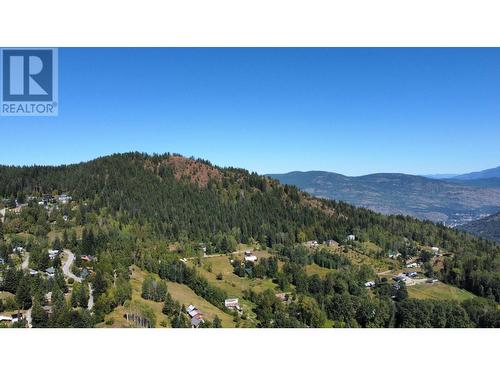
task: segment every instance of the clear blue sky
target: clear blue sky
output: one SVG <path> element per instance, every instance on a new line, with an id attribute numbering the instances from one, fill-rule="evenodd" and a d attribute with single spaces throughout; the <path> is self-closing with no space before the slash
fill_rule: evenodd
<path id="1" fill-rule="evenodd" d="M 221 166 L 239 166 L 261 173 L 284 172 L 295 170 L 328 170 L 350 175 L 358 175 L 376 172 L 399 172 L 417 174 L 476 171 L 500 165 L 500 49 L 59 49 L 59 118 L 0 117 L 0 164 L 55 164 L 77 162 L 116 152 L 137 151 L 164 153 L 168 151 L 205 158 Z"/>

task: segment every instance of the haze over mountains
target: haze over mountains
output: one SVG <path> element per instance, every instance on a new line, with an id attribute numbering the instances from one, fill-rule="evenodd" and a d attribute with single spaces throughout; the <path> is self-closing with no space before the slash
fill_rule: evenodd
<path id="1" fill-rule="evenodd" d="M 292 172 L 285 174 L 270 174 L 269 176 L 278 180 L 283 183 L 295 185 L 304 191 L 318 197 L 345 201 L 354 205 L 371 209 L 386 214 L 401 214 L 444 223 L 451 226 L 458 226 L 483 217 L 500 212 L 500 167 L 494 169 L 462 175 L 457 175 L 450 179 L 448 174 L 442 179 L 394 173 L 382 173 L 356 177 L 351 177 L 325 171 Z"/>

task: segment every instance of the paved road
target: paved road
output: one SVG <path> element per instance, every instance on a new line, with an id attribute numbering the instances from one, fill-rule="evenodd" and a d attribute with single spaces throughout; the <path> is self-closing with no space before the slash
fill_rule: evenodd
<path id="1" fill-rule="evenodd" d="M 65 263 L 62 268 L 63 270 L 64 275 L 68 278 L 72 278 L 76 281 L 81 283 L 82 282 L 82 278 L 78 277 L 71 272 L 71 267 L 75 259 L 75 255 L 69 250 L 65 249 L 64 252 L 67 256 L 67 259 Z M 93 291 L 91 283 L 88 283 L 89 291 L 88 310 L 91 310 L 94 304 Z"/>
<path id="2" fill-rule="evenodd" d="M 24 270 L 28 270 L 29 264 L 29 260 L 30 254 L 26 252 L 25 255 L 25 257 L 21 265 L 21 269 Z"/>
<path id="3" fill-rule="evenodd" d="M 83 280 L 79 277 L 78 277 L 71 272 L 71 267 L 75 259 L 75 255 L 70 251 L 68 250 L 64 250 L 64 252 L 67 256 L 67 259 L 62 268 L 64 275 L 69 278 L 73 278 L 76 282 L 80 282 Z"/>
<path id="4" fill-rule="evenodd" d="M 88 283 L 89 291 L 88 309 L 89 310 L 91 310 L 94 304 L 93 291 L 91 284 L 92 283 Z"/>
<path id="5" fill-rule="evenodd" d="M 28 323 L 28 327 L 31 328 L 32 328 L 32 317 L 31 312 L 32 314 L 32 308 L 30 308 L 30 309 L 26 311 L 25 316 Z"/>

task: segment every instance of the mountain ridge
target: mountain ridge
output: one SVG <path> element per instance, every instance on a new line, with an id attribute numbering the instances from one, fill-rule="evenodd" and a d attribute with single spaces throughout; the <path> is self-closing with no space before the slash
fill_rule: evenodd
<path id="1" fill-rule="evenodd" d="M 483 180 L 476 180 L 472 182 L 434 179 L 401 173 L 377 173 L 356 177 L 345 176 L 337 173 L 321 171 L 309 171 L 305 172 L 292 172 L 284 174 L 268 174 L 268 176 L 279 180 L 283 183 L 295 185 L 304 191 L 318 197 L 345 201 L 356 206 L 368 208 L 384 214 L 398 214 L 414 216 L 420 219 L 436 221 L 452 221 L 456 215 L 483 214 L 491 214 L 500 210 L 500 181 L 495 179 L 484 182 L 485 186 L 481 186 Z"/>

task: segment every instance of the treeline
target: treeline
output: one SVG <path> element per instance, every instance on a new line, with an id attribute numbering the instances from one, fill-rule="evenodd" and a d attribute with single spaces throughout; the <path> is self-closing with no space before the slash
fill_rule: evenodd
<path id="1" fill-rule="evenodd" d="M 259 294 L 248 290 L 245 295 L 257 305 L 255 310 L 262 327 L 297 327 L 301 326 L 322 327 L 328 319 L 334 327 L 395 328 L 417 328 L 434 327 L 439 328 L 500 327 L 500 313 L 495 302 L 491 300 L 478 298 L 461 303 L 445 301 L 410 300 L 404 283 L 392 284 L 384 279 L 378 281 L 373 291 L 363 286 L 367 280 L 376 279 L 376 276 L 371 268 L 365 265 L 360 267 L 344 265 L 339 269 L 332 270 L 324 277 L 314 274 L 309 276 L 305 269 L 307 263 L 305 257 L 297 257 L 295 252 L 302 253 L 301 247 L 295 247 L 295 250 L 280 250 L 281 254 L 290 254 L 291 258 L 286 258 L 282 273 L 278 272 L 293 288 L 289 287 L 277 276 L 276 281 L 282 290 L 288 290 L 291 297 L 289 302 L 283 303 L 270 292 Z M 273 319 L 273 314 L 277 314 L 280 319 Z"/>
<path id="2" fill-rule="evenodd" d="M 500 302 L 499 276 L 500 272 L 500 245 L 439 225 L 401 216 L 386 216 L 340 202 L 312 198 L 293 187 L 280 184 L 274 180 L 234 168 L 217 168 L 205 161 L 193 161 L 197 167 L 176 165 L 171 154 L 149 156 L 141 153 L 127 153 L 100 158 L 90 162 L 58 167 L 0 167 L 0 195 L 4 197 L 39 195 L 46 193 L 68 193 L 80 204 L 74 214 L 74 221 L 81 225 L 95 224 L 102 220 L 116 221 L 121 229 L 134 230 L 134 234 L 142 239 L 184 243 L 204 242 L 208 252 L 227 252 L 233 250 L 236 243 L 257 243 L 270 248 L 280 244 L 286 247 L 309 240 L 322 241 L 332 239 L 343 244 L 348 234 L 355 234 L 359 241 L 372 241 L 386 252 L 395 251 L 405 252 L 423 246 L 437 246 L 453 254 L 453 259 L 441 276 L 447 282 Z M 9 217 L 4 226 L 11 232 L 26 230 L 36 233 L 46 233 L 48 217 L 38 208 L 30 207 L 25 215 L 30 224 L 28 229 L 19 218 Z M 316 261 L 332 269 L 342 267 L 343 259 L 316 254 Z M 82 250 L 92 254 L 96 247 L 87 233 Z M 301 258 L 300 252 L 292 255 Z"/>
<path id="3" fill-rule="evenodd" d="M 227 297 L 226 293 L 218 288 L 210 284 L 205 278 L 198 274 L 195 268 L 188 267 L 186 264 L 173 257 L 165 256 L 154 262 L 138 262 L 140 267 L 142 267 L 148 271 L 156 274 L 160 276 L 160 278 L 187 285 L 190 288 L 197 294 L 211 303 L 221 309 L 225 309 L 224 302 Z"/>

